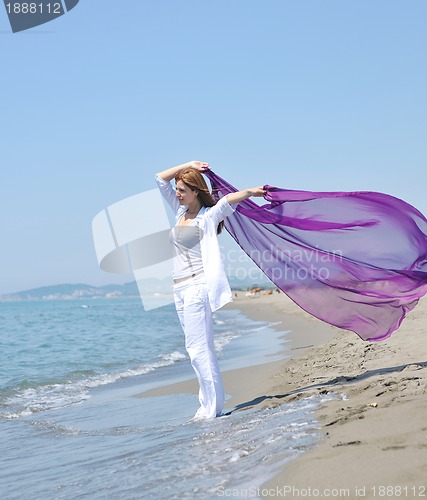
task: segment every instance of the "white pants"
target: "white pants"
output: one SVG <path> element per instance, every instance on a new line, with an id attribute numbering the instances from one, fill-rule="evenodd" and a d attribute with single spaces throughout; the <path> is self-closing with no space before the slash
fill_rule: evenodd
<path id="1" fill-rule="evenodd" d="M 195 416 L 203 418 L 213 418 L 221 414 L 224 402 L 224 390 L 219 367 L 214 347 L 213 328 L 213 315 L 210 307 L 205 279 L 201 277 L 191 278 L 178 284 L 174 285 L 174 300 L 180 322 L 185 334 L 185 346 L 200 385 L 199 394 L 200 407 Z"/>

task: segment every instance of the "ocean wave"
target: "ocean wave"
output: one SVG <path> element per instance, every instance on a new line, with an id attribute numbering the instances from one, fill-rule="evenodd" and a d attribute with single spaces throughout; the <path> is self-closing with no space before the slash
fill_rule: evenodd
<path id="1" fill-rule="evenodd" d="M 223 349 L 235 339 L 240 337 L 241 335 L 233 331 L 226 331 L 228 332 L 224 332 L 220 335 L 217 335 L 214 339 L 214 344 L 215 350 L 218 356 L 221 356 Z"/>
<path id="2" fill-rule="evenodd" d="M 7 388 L 0 393 L 0 418 L 11 420 L 46 411 L 59 409 L 82 403 L 91 397 L 90 390 L 101 386 L 115 383 L 119 380 L 143 375 L 174 364 L 186 358 L 186 356 L 177 350 L 170 353 L 159 355 L 157 361 L 150 363 L 116 372 L 97 374 L 90 370 L 72 371 L 62 381 L 52 382 L 22 381 L 17 386 Z"/>

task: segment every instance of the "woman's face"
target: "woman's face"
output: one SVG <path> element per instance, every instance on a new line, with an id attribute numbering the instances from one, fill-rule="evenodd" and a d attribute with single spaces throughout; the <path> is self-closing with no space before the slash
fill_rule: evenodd
<path id="1" fill-rule="evenodd" d="M 181 205 L 189 205 L 196 199 L 198 194 L 197 191 L 193 190 L 185 184 L 182 180 L 178 180 L 176 183 L 176 195 Z"/>

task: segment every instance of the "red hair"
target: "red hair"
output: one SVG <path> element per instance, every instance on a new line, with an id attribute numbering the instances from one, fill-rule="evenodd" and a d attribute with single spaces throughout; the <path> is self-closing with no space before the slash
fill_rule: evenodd
<path id="1" fill-rule="evenodd" d="M 198 198 L 200 202 L 203 207 L 213 207 L 216 203 L 210 192 L 205 180 L 201 173 L 197 169 L 190 167 L 184 169 L 179 171 L 175 176 L 175 182 L 181 181 L 192 190 L 198 192 Z M 221 221 L 218 226 L 217 230 L 217 234 L 221 233 L 224 223 L 225 222 Z"/>

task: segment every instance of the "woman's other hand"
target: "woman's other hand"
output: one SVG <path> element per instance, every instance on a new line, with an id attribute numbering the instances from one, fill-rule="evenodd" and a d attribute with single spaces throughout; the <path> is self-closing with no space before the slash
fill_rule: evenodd
<path id="1" fill-rule="evenodd" d="M 251 197 L 261 197 L 265 195 L 266 193 L 265 188 L 264 190 L 263 186 L 258 186 L 260 187 L 250 188 L 247 190 L 250 194 L 248 195 Z"/>
<path id="2" fill-rule="evenodd" d="M 267 193 L 262 186 L 258 186 L 260 187 L 251 188 L 236 192 L 227 194 L 227 200 L 229 204 L 233 204 L 238 203 L 247 199 L 251 197 L 259 197 L 263 196 Z"/>

